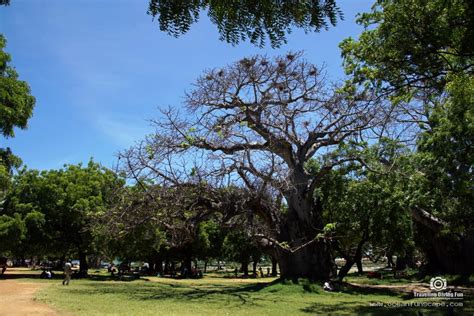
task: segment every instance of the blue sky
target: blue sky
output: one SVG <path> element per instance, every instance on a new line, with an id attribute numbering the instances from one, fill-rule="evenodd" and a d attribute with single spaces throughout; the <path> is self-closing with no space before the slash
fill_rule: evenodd
<path id="1" fill-rule="evenodd" d="M 181 106 L 185 90 L 191 89 L 191 85 L 204 69 L 222 66 L 249 55 L 258 54 L 276 55 L 285 53 L 290 50 L 304 50 L 307 59 L 318 65 L 325 64 L 330 79 L 335 80 L 343 77 L 338 43 L 346 37 L 356 37 L 362 30 L 355 23 L 355 14 L 370 10 L 372 1 L 338 0 L 346 19 L 330 30 L 309 34 L 296 30 L 288 36 L 288 44 L 275 50 L 268 47 L 261 49 L 247 43 L 235 46 L 219 41 L 216 29 L 205 16 L 185 35 L 177 39 L 169 36 L 160 31 L 156 21 L 146 14 L 148 0 L 76 0 L 72 1 L 56 0 L 12 0 L 10 7 L 0 7 L 0 30 L 7 38 L 7 51 L 12 55 L 13 63 L 22 79 L 28 82 L 37 101 L 27 130 L 16 130 L 16 138 L 1 141 L 0 146 L 10 146 L 29 168 L 45 169 L 60 168 L 65 164 L 86 161 L 91 157 L 109 168 L 116 162 L 116 152 L 129 147 L 146 134 L 153 131 L 147 120 L 158 116 L 158 107 Z"/>

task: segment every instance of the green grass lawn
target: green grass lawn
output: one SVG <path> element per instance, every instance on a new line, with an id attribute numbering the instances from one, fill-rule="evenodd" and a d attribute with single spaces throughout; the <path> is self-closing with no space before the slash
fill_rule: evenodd
<path id="1" fill-rule="evenodd" d="M 350 315 L 354 314 L 373 315 L 418 315 L 418 311 L 423 311 L 423 315 L 441 315 L 446 313 L 446 309 L 410 307 L 403 308 L 370 306 L 371 303 L 394 303 L 421 302 L 427 300 L 411 299 L 387 290 L 344 288 L 339 292 L 323 292 L 320 284 L 312 284 L 304 280 L 297 282 L 279 282 L 272 279 L 227 279 L 213 274 L 197 280 L 180 280 L 152 277 L 141 280 L 129 281 L 116 281 L 102 275 L 96 275 L 92 279 L 72 280 L 70 287 L 63 287 L 58 280 L 43 281 L 52 283 L 37 294 L 37 299 L 52 306 L 61 312 L 79 315 L 243 315 L 326 315 L 335 314 Z"/>

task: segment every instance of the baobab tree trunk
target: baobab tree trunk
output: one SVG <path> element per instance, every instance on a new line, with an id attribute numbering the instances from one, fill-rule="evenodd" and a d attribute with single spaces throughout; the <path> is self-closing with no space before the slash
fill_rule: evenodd
<path id="1" fill-rule="evenodd" d="M 295 251 L 289 251 L 284 249 L 278 250 L 278 261 L 280 268 L 281 277 L 293 279 L 298 278 L 307 278 L 311 280 L 327 280 L 336 275 L 337 268 L 333 259 L 331 251 L 331 243 L 323 239 L 311 242 L 322 231 L 323 227 L 322 221 L 319 214 L 321 214 L 318 208 L 313 207 L 312 199 L 304 199 L 300 194 L 300 199 L 298 196 L 287 199 L 289 206 L 288 214 L 286 220 L 282 225 L 280 229 L 280 240 L 288 242 L 292 246 L 290 249 L 297 249 L 293 245 L 297 247 L 306 244 L 307 245 Z M 295 203 L 295 206 L 290 205 Z"/>
<path id="2" fill-rule="evenodd" d="M 281 273 L 281 277 L 286 279 L 307 278 L 311 280 L 327 280 L 336 274 L 334 262 L 330 253 L 329 247 L 321 241 L 310 245 L 294 253 L 283 252 L 279 258 L 279 262 Z"/>

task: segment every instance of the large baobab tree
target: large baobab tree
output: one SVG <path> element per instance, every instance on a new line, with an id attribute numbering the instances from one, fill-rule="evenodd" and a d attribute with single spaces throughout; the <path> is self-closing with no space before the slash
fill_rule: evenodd
<path id="1" fill-rule="evenodd" d="M 346 143 L 365 134 L 383 119 L 379 102 L 366 94 L 328 86 L 321 69 L 303 59 L 302 53 L 290 53 L 285 56 L 270 58 L 259 56 L 244 59 L 221 69 L 207 70 L 196 82 L 192 91 L 186 95 L 186 114 L 180 114 L 175 108 L 163 112 L 163 117 L 155 121 L 156 133 L 122 155 L 123 164 L 128 174 L 137 179 L 147 178 L 162 186 L 196 183 L 218 186 L 233 186 L 244 187 L 250 195 L 242 206 L 265 221 L 267 228 L 257 235 L 267 246 L 272 247 L 280 265 L 283 277 L 307 277 L 313 279 L 326 279 L 334 273 L 334 265 L 329 242 L 323 235 L 325 224 L 322 215 L 323 209 L 320 201 L 315 197 L 314 192 L 321 183 L 321 179 L 327 172 L 341 164 L 358 159 L 347 148 Z"/>

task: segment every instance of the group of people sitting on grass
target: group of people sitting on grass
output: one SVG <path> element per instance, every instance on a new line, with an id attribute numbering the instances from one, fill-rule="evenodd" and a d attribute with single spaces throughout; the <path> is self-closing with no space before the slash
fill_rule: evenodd
<path id="1" fill-rule="evenodd" d="M 40 275 L 40 278 L 43 279 L 52 279 L 54 277 L 54 273 L 51 268 L 45 268 Z"/>
<path id="2" fill-rule="evenodd" d="M 157 272 L 153 270 L 150 270 L 149 266 L 146 262 L 142 267 L 137 267 L 133 268 L 125 262 L 123 262 L 117 266 L 113 263 L 108 266 L 108 271 L 113 277 L 118 276 L 116 277 L 133 276 L 138 278 L 142 275 L 154 275 L 161 276 L 164 274 L 170 275 L 171 277 L 175 277 L 178 275 L 177 271 L 179 271 L 179 277 L 184 278 L 200 278 L 204 275 L 201 270 L 195 266 L 189 269 L 184 266 L 183 265 L 180 269 L 176 269 L 173 267 L 166 269 L 165 273 Z"/>
<path id="3" fill-rule="evenodd" d="M 108 272 L 112 274 L 110 275 L 114 277 L 116 276 L 121 277 L 128 275 L 139 276 L 140 273 L 145 272 L 143 269 L 141 270 L 137 267 L 133 269 L 132 268 L 132 267 L 124 262 L 123 262 L 117 266 L 113 263 L 108 266 Z"/>

